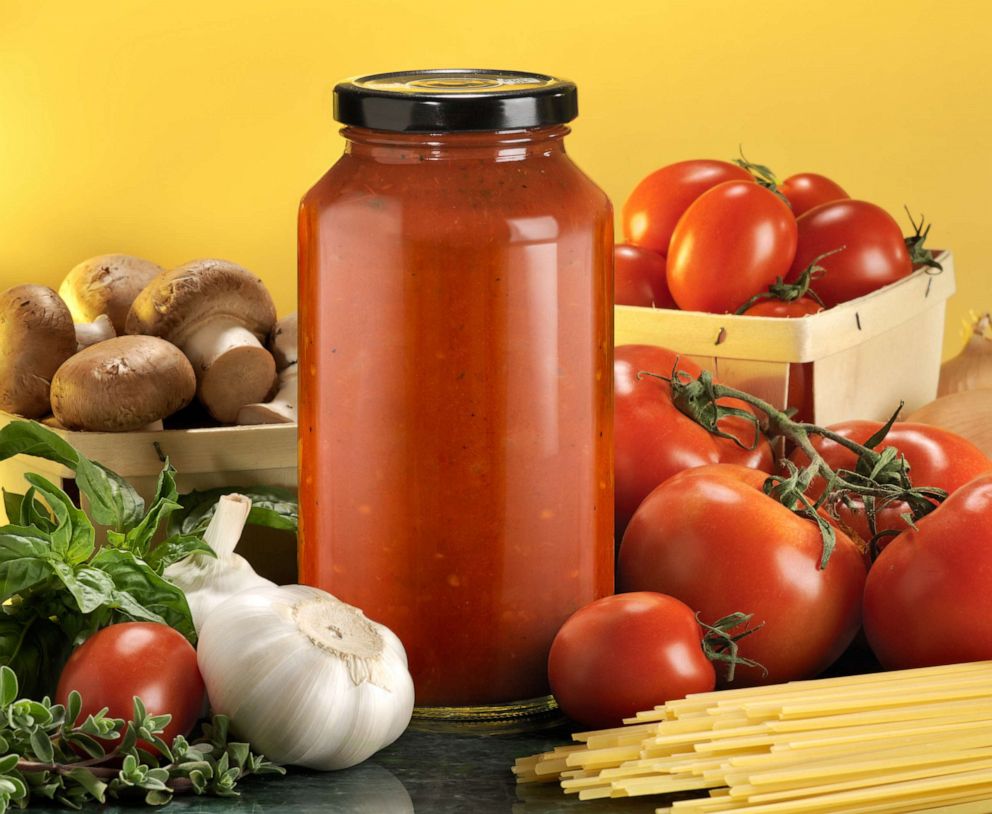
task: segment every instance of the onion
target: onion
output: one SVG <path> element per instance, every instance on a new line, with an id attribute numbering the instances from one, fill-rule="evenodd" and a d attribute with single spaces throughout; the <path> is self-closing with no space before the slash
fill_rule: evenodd
<path id="1" fill-rule="evenodd" d="M 988 456 L 992 458 L 992 384 L 985 388 L 952 393 L 940 397 L 910 414 L 905 420 L 942 427 L 966 438 L 974 444 Z"/>
<path id="2" fill-rule="evenodd" d="M 968 339 L 960 354 L 942 364 L 938 387 L 938 397 L 952 393 L 985 388 L 992 388 L 992 324 L 992 314 L 987 312 L 978 317 L 973 315 Z"/>

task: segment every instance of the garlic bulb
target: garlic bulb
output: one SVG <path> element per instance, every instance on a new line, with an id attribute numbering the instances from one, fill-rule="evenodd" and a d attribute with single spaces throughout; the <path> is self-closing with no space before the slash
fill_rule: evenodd
<path id="1" fill-rule="evenodd" d="M 251 508 L 251 501 L 240 493 L 222 496 L 203 536 L 204 540 L 216 554 L 215 558 L 200 554 L 194 554 L 165 569 L 164 577 L 184 591 L 191 611 L 194 626 L 199 633 L 208 614 L 225 599 L 240 591 L 257 587 L 274 587 L 274 583 L 258 575 L 247 561 L 235 552 Z"/>
<path id="2" fill-rule="evenodd" d="M 938 389 L 939 396 L 962 391 L 987 388 L 992 388 L 992 314 L 987 312 L 976 318 L 973 314 L 969 338 L 965 346 L 958 355 L 944 363 L 941 368 Z"/>
<path id="3" fill-rule="evenodd" d="M 199 633 L 198 662 L 213 710 L 230 717 L 232 729 L 274 762 L 325 770 L 346 768 L 361 762 L 399 737 L 411 719 L 414 695 L 403 644 L 390 630 L 366 618 L 361 611 L 316 588 L 296 585 L 263 587 L 237 593 L 212 610 Z"/>

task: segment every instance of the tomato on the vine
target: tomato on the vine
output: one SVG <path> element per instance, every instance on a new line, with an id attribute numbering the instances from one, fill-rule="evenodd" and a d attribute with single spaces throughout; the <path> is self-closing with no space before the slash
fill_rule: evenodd
<path id="1" fill-rule="evenodd" d="M 760 300 L 743 312 L 744 315 L 783 318 L 799 318 L 819 313 L 824 307 L 811 298 L 805 296 L 791 301 L 786 301 L 772 298 Z"/>
<path id="2" fill-rule="evenodd" d="M 667 256 L 672 233 L 679 219 L 692 202 L 708 189 L 729 180 L 751 181 L 751 176 L 747 171 L 729 162 L 702 159 L 678 162 L 661 168 L 651 173 L 639 183 L 623 206 L 622 215 L 623 233 L 627 242 Z"/>
<path id="3" fill-rule="evenodd" d="M 960 487 L 935 510 L 894 539 L 879 556 L 869 573 L 864 596 L 864 622 L 866 636 L 874 654 L 888 670 L 992 659 L 992 474 L 985 474 Z"/>
<path id="4" fill-rule="evenodd" d="M 737 611 L 753 614 L 751 626 L 759 629 L 739 642 L 739 655 L 762 665 L 767 671 L 739 665 L 733 686 L 780 682 L 814 677 L 835 661 L 859 631 L 866 564 L 861 552 L 843 532 L 836 531 L 835 547 L 824 569 L 820 567 L 824 544 L 818 524 L 795 513 L 762 491 L 765 475 L 743 467 L 720 464 L 683 471 L 660 485 L 642 502 L 629 523 L 619 552 L 618 578 L 621 591 L 656 591 L 674 596 L 700 613 L 701 621 L 708 624 Z"/>
<path id="5" fill-rule="evenodd" d="M 977 447 L 966 439 L 952 432 L 935 426 L 908 422 L 895 422 L 876 449 L 880 452 L 892 446 L 907 460 L 912 485 L 920 487 L 929 486 L 953 492 L 979 475 L 992 471 L 992 461 Z M 857 463 L 857 455 L 837 442 L 814 434 L 810 442 L 832 470 L 853 470 Z M 837 515 L 844 525 L 866 542 L 873 538 L 862 500 L 852 496 L 836 506 Z M 844 439 L 863 444 L 882 428 L 882 421 L 850 420 L 826 427 Z M 910 510 L 906 503 L 896 502 L 879 508 L 876 514 L 876 532 L 902 532 L 908 525 L 903 515 Z M 823 493 L 824 481 L 818 477 L 812 483 L 808 494 L 816 500 Z M 800 450 L 795 450 L 790 457 L 800 467 L 808 464 L 809 458 Z M 879 548 L 885 548 L 892 536 L 882 536 L 877 543 Z"/>
<path id="6" fill-rule="evenodd" d="M 788 272 L 796 253 L 797 229 L 796 221 L 789 208 L 776 194 L 752 181 L 727 181 L 705 192 L 691 204 L 677 223 L 670 242 L 667 272 L 668 286 L 676 303 L 681 309 L 721 313 L 732 312 Z"/>
<path id="7" fill-rule="evenodd" d="M 161 737 L 170 745 L 174 736 L 189 733 L 204 710 L 206 699 L 205 686 L 198 669 L 196 651 L 183 635 L 167 625 L 147 622 L 127 622 L 112 625 L 95 633 L 71 654 L 61 674 L 56 691 L 56 702 L 66 704 L 70 691 L 77 690 L 82 696 L 82 717 L 96 713 L 106 706 L 110 716 L 130 720 L 133 713 L 133 697 L 140 697 L 150 715 L 170 714 L 172 718 Z"/>
<path id="8" fill-rule="evenodd" d="M 551 689 L 561 709 L 576 721 L 591 728 L 619 726 L 624 718 L 688 694 L 714 690 L 716 681 L 714 666 L 704 653 L 701 642 L 703 633 L 692 609 L 673 597 L 651 592 L 634 592 L 605 597 L 579 609 L 564 624 L 554 639 L 549 655 L 548 674 Z"/>
<path id="9" fill-rule="evenodd" d="M 830 179 L 822 175 L 814 173 L 798 173 L 787 178 L 779 185 L 779 189 L 788 200 L 797 219 L 801 215 L 821 204 L 843 199 L 850 197 L 843 188 Z"/>
<path id="10" fill-rule="evenodd" d="M 614 302 L 618 305 L 665 308 L 676 308 L 667 286 L 665 257 L 657 252 L 627 244 L 618 244 L 614 251 L 615 268 L 614 283 Z"/>
<path id="11" fill-rule="evenodd" d="M 861 297 L 912 273 L 912 264 L 900 226 L 886 211 L 871 203 L 857 200 L 838 200 L 817 206 L 797 218 L 798 243 L 787 281 L 794 282 L 806 268 L 815 261 L 826 271 L 815 281 L 815 290 L 827 307 Z M 678 301 L 677 291 L 673 288 L 673 293 Z"/>
<path id="12" fill-rule="evenodd" d="M 731 415 L 720 420 L 719 428 L 737 438 L 740 443 L 713 435 L 674 406 L 669 383 L 653 376 L 638 376 L 643 371 L 671 377 L 678 359 L 678 369 L 695 378 L 702 372 L 698 366 L 670 350 L 646 345 L 627 345 L 616 348 L 614 371 L 615 403 L 615 519 L 618 538 L 640 502 L 651 490 L 671 476 L 685 469 L 711 463 L 728 462 L 771 471 L 773 464 L 771 447 L 750 422 Z M 720 404 L 750 410 L 747 405 L 735 399 L 721 399 Z"/>

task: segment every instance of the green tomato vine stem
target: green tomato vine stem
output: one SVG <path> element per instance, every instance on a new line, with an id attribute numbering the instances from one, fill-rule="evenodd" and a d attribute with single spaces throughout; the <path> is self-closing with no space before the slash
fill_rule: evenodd
<path id="1" fill-rule="evenodd" d="M 902 404 L 878 432 L 862 444 L 816 424 L 794 421 L 789 415 L 763 400 L 744 391 L 714 382 L 711 372 L 704 371 L 696 378 L 679 368 L 678 359 L 670 376 L 644 371 L 639 372 L 638 377 L 646 376 L 661 379 L 670 385 L 673 404 L 683 413 L 717 436 L 727 438 L 747 449 L 738 437 L 721 429 L 718 423 L 725 417 L 736 416 L 752 423 L 755 434 L 752 449 L 759 443 L 763 433 L 786 439 L 807 456 L 810 462 L 802 468 L 787 460 L 783 462 L 788 475 L 770 475 L 764 485 L 764 492 L 790 509 L 816 523 L 823 539 L 823 549 L 819 567 L 826 568 L 836 543 L 835 528 L 822 516 L 820 509 L 854 497 L 862 499 L 873 535 L 875 531 L 875 513 L 879 507 L 895 502 L 906 502 L 910 508 L 913 521 L 934 510 L 948 496 L 944 490 L 934 487 L 917 487 L 911 483 L 907 459 L 891 447 L 879 451 L 875 448 L 884 438 L 899 414 Z M 858 456 L 854 470 L 833 470 L 811 442 L 814 435 L 833 441 Z M 817 475 L 823 478 L 826 486 L 818 499 L 812 501 L 807 493 Z M 735 399 L 748 405 L 764 417 L 764 424 L 754 412 L 719 404 L 721 399 Z"/>

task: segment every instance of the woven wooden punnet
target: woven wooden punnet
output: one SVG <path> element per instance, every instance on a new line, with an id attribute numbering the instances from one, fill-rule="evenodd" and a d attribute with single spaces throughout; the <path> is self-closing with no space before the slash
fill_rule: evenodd
<path id="1" fill-rule="evenodd" d="M 626 306 L 615 306 L 615 344 L 647 344 L 675 349 L 715 375 L 724 384 L 750 392 L 780 409 L 786 406 L 791 364 L 811 363 L 813 380 L 813 418 L 817 424 L 829 424 L 852 418 L 885 420 L 903 400 L 903 416 L 935 398 L 940 366 L 946 300 L 955 292 L 953 258 L 948 250 L 937 253 L 943 272 L 922 270 L 873 293 L 805 318 L 789 319 L 712 314 Z"/>

